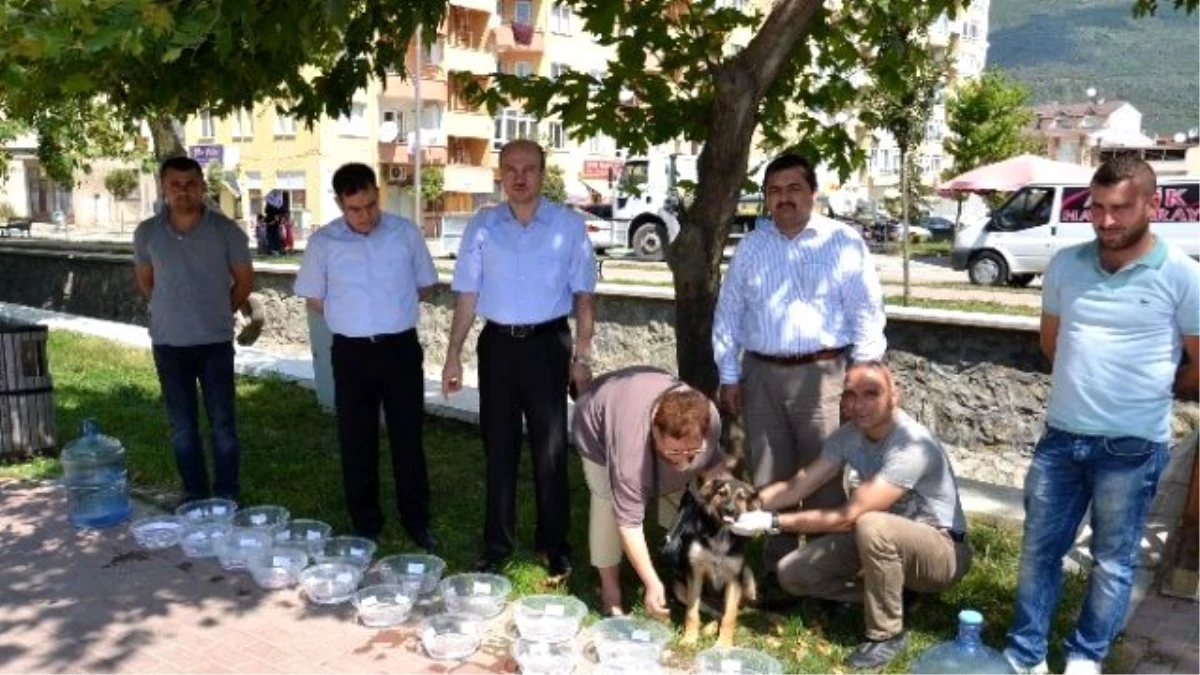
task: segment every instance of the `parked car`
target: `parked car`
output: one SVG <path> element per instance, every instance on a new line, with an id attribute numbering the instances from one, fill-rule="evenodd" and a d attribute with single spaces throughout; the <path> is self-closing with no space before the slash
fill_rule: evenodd
<path id="1" fill-rule="evenodd" d="M 920 221 L 920 226 L 930 231 L 932 240 L 937 241 L 952 240 L 954 235 L 954 222 L 948 218 L 937 216 L 928 216 Z"/>
<path id="2" fill-rule="evenodd" d="M 904 225 L 899 221 L 890 219 L 885 221 L 877 221 L 870 229 L 870 240 L 877 242 L 894 242 L 900 240 Z M 918 243 L 928 241 L 933 237 L 930 230 L 915 224 L 910 224 L 908 229 L 909 243 Z"/>
<path id="3" fill-rule="evenodd" d="M 625 233 L 618 224 L 611 220 L 600 216 L 579 207 L 571 208 L 584 219 L 585 225 L 594 250 L 598 252 L 604 251 L 610 248 L 625 246 Z"/>

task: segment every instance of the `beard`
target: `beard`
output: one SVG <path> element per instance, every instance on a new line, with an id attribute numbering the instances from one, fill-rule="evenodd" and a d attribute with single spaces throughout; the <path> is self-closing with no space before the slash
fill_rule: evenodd
<path id="1" fill-rule="evenodd" d="M 1136 224 L 1130 225 L 1122 229 L 1107 236 L 1099 230 L 1095 231 L 1097 244 L 1101 249 L 1109 251 L 1120 251 L 1139 246 L 1150 234 L 1149 229 L 1150 223 L 1147 221 Z"/>

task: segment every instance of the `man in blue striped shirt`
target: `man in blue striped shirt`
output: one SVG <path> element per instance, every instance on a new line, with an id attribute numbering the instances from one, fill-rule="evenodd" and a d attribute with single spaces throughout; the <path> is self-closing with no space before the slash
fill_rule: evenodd
<path id="1" fill-rule="evenodd" d="M 481 571 L 498 571 L 515 547 L 517 469 L 522 442 L 522 424 L 528 428 L 533 457 L 537 516 L 535 547 L 545 558 L 551 577 L 563 577 L 572 569 L 567 538 L 570 514 L 567 437 L 567 393 L 569 381 L 582 391 L 590 380 L 596 264 L 583 219 L 566 207 L 540 196 L 546 157 L 541 147 L 530 140 L 508 142 L 500 152 L 501 179 L 508 201 L 477 213 L 464 232 L 451 287 L 457 294 L 442 382 L 443 396 L 462 387 L 461 349 L 477 314 L 486 320 L 477 343 L 481 430 L 487 468 L 487 491 L 483 554 L 476 566 Z M 567 316 L 574 309 L 576 332 L 573 346 Z"/>
<path id="2" fill-rule="evenodd" d="M 860 235 L 846 225 L 814 213 L 816 178 L 811 162 L 795 154 L 784 154 L 772 161 L 765 171 L 763 189 L 770 221 L 764 220 L 739 243 L 719 293 L 712 339 L 720 379 L 719 400 L 726 411 L 744 416 L 750 472 L 756 487 L 787 479 L 819 457 L 823 442 L 840 424 L 840 404 L 847 361 L 879 361 L 886 350 L 882 293 L 871 256 Z M 840 484 L 833 480 L 806 498 L 802 508 L 835 508 L 846 500 Z M 770 538 L 763 551 L 768 572 L 775 573 L 779 559 L 797 547 L 798 537 L 784 535 Z"/>

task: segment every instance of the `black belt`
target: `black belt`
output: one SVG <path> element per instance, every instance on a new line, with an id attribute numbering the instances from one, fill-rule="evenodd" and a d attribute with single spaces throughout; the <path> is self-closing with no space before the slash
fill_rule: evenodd
<path id="1" fill-rule="evenodd" d="M 485 330 L 490 330 L 515 339 L 524 339 L 544 333 L 568 328 L 567 318 L 563 316 L 546 322 L 534 324 L 503 324 L 489 320 L 486 324 Z"/>
<path id="2" fill-rule="evenodd" d="M 416 337 L 416 329 L 412 328 L 402 332 L 371 335 L 358 337 L 339 334 L 333 334 L 334 341 L 363 344 L 374 344 L 398 341 Z"/>
<path id="3" fill-rule="evenodd" d="M 809 364 L 820 361 L 835 359 L 841 357 L 846 350 L 846 347 L 824 349 L 805 354 L 781 355 L 774 355 L 751 351 L 747 353 L 757 359 L 778 365 L 792 366 Z"/>

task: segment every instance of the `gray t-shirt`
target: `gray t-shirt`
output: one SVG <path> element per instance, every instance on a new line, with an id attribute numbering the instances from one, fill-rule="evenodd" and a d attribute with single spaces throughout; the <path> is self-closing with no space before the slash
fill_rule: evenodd
<path id="1" fill-rule="evenodd" d="M 830 460 L 849 465 L 865 481 L 877 476 L 892 484 L 905 489 L 905 494 L 892 505 L 888 512 L 916 521 L 962 533 L 966 533 L 966 522 L 961 506 L 957 484 L 949 459 L 940 443 L 925 427 L 903 411 L 896 411 L 896 424 L 886 438 L 873 442 L 854 424 L 844 424 L 824 442 L 822 455 Z"/>
<path id="2" fill-rule="evenodd" d="M 150 264 L 154 269 L 154 282 L 149 304 L 151 342 L 156 345 L 188 346 L 232 341 L 234 323 L 230 295 L 233 282 L 230 265 L 252 263 L 247 236 L 236 223 L 218 212 L 207 208 L 199 226 L 184 235 L 171 228 L 166 209 L 159 214 L 140 223 L 134 234 L 134 260 L 137 265 Z"/>
<path id="3" fill-rule="evenodd" d="M 637 527 L 643 523 L 646 505 L 657 496 L 683 490 L 697 473 L 711 469 L 724 459 L 719 443 L 721 424 L 717 408 L 710 403 L 710 427 L 701 450 L 684 470 L 678 470 L 657 456 L 651 438 L 652 415 L 659 399 L 665 392 L 680 386 L 682 382 L 669 373 L 651 367 L 635 366 L 612 372 L 598 378 L 577 401 L 573 421 L 572 437 L 580 454 L 588 460 L 606 467 L 613 493 L 613 507 L 620 526 Z M 654 461 L 658 463 L 658 485 L 654 484 Z"/>

